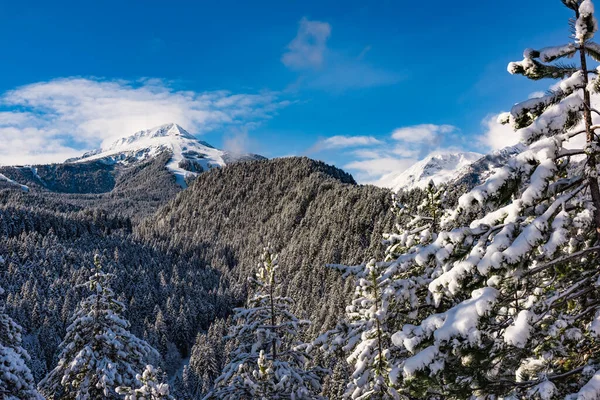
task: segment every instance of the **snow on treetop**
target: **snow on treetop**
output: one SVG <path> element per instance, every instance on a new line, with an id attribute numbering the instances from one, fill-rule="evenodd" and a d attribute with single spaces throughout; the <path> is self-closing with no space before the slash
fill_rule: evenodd
<path id="1" fill-rule="evenodd" d="M 579 7 L 579 16 L 575 24 L 575 37 L 579 42 L 583 42 L 592 38 L 594 33 L 597 31 L 598 27 L 597 21 L 594 15 L 594 6 L 591 0 L 584 0 Z"/>

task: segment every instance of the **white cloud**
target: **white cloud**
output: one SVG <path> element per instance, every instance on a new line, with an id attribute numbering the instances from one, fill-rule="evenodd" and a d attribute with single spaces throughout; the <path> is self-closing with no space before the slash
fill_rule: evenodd
<path id="1" fill-rule="evenodd" d="M 413 158 L 418 157 L 420 152 L 419 149 L 412 148 L 406 147 L 400 145 L 396 145 L 391 151 L 392 153 L 397 155 L 403 158 Z"/>
<path id="2" fill-rule="evenodd" d="M 380 178 L 391 173 L 402 171 L 408 168 L 419 160 L 418 159 L 387 157 L 381 153 L 378 157 L 365 160 L 358 160 L 347 163 L 344 167 L 351 171 L 354 171 L 355 177 L 359 182 L 366 183 L 374 183 L 379 182 Z"/>
<path id="3" fill-rule="evenodd" d="M 166 82 L 156 79 L 147 79 L 135 82 L 119 80 L 112 81 L 80 78 L 66 78 L 27 85 L 5 93 L 0 100 L 6 111 L 0 111 L 0 164 L 60 162 L 87 149 L 108 143 L 119 137 L 127 136 L 137 131 L 170 122 L 176 122 L 191 132 L 200 134 L 213 130 L 230 126 L 246 128 L 272 116 L 278 108 L 285 106 L 287 102 L 279 101 L 276 93 L 268 92 L 253 94 L 233 94 L 227 91 L 199 92 L 175 90 Z"/>
<path id="4" fill-rule="evenodd" d="M 363 159 L 372 159 L 380 157 L 381 152 L 377 149 L 366 149 L 362 148 L 364 149 L 359 149 L 351 151 L 349 154 L 356 157 L 356 158 Z"/>
<path id="5" fill-rule="evenodd" d="M 392 138 L 396 140 L 408 143 L 433 143 L 438 139 L 440 135 L 450 133 L 455 131 L 458 129 L 451 125 L 420 124 L 422 125 L 417 125 L 395 129 L 392 133 Z"/>
<path id="6" fill-rule="evenodd" d="M 498 122 L 498 118 L 499 114 L 486 117 L 482 122 L 486 132 L 480 137 L 478 139 L 480 145 L 486 150 L 492 150 L 490 151 L 501 149 L 507 146 L 516 145 L 519 141 L 519 137 L 510 124 L 504 125 Z"/>
<path id="7" fill-rule="evenodd" d="M 364 183 L 379 183 L 381 178 L 389 174 L 402 172 L 428 154 L 435 151 L 461 151 L 453 147 L 441 147 L 447 135 L 457 132 L 457 128 L 451 125 L 422 124 L 413 126 L 403 127 L 396 129 L 385 139 L 381 139 L 371 136 L 334 136 L 320 141 L 312 147 L 313 152 L 352 147 L 352 151 L 347 151 L 341 155 L 350 160 L 342 166 L 354 174 L 357 181 Z"/>
<path id="8" fill-rule="evenodd" d="M 242 128 L 240 129 L 235 129 L 231 130 L 224 135 L 223 140 L 223 149 L 230 152 L 238 154 L 242 154 L 255 152 L 254 148 L 256 147 L 254 141 L 250 137 L 246 128 Z"/>
<path id="9" fill-rule="evenodd" d="M 296 36 L 287 46 L 288 51 L 283 54 L 281 60 L 285 66 L 299 73 L 298 80 L 289 88 L 294 89 L 305 88 L 339 91 L 388 85 L 398 83 L 402 78 L 398 73 L 375 67 L 365 61 L 367 53 L 372 49 L 369 44 L 356 56 L 350 56 L 341 51 L 333 49 L 328 46 L 328 41 L 331 35 L 332 27 L 326 22 L 309 20 L 302 17 Z"/>
<path id="10" fill-rule="evenodd" d="M 334 149 L 354 147 L 365 146 L 370 146 L 379 144 L 383 144 L 381 141 L 372 136 L 351 136 L 337 135 L 321 140 L 314 145 L 310 152 L 317 152 L 330 149 Z"/>
<path id="11" fill-rule="evenodd" d="M 323 63 L 325 53 L 327 49 L 327 41 L 331 33 L 331 27 L 328 23 L 319 21 L 311 21 L 306 18 L 302 18 L 300 22 L 298 31 L 296 37 L 288 45 L 288 51 L 282 57 L 282 62 L 288 67 L 294 69 L 304 69 L 319 68 Z"/>

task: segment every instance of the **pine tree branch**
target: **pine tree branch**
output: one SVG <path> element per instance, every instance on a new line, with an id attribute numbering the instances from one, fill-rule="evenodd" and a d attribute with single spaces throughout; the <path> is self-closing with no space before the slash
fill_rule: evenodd
<path id="1" fill-rule="evenodd" d="M 594 247 L 588 248 L 572 254 L 561 257 L 539 266 L 529 270 L 524 273 L 524 276 L 528 276 L 537 274 L 537 273 L 560 264 L 567 261 L 580 257 L 582 257 L 587 254 L 591 253 L 600 252 L 600 246 L 596 246 Z"/>
<path id="2" fill-rule="evenodd" d="M 559 152 L 557 159 L 565 157 L 570 157 L 572 156 L 586 154 L 584 149 L 564 149 Z"/>
<path id="3" fill-rule="evenodd" d="M 527 388 L 535 386 L 541 383 L 546 380 L 559 380 L 582 372 L 586 365 L 584 365 L 564 373 L 559 374 L 547 375 L 546 379 L 542 379 L 527 381 L 523 381 L 519 382 L 507 379 L 501 379 L 496 382 L 500 382 L 511 385 L 514 387 L 518 387 Z"/>

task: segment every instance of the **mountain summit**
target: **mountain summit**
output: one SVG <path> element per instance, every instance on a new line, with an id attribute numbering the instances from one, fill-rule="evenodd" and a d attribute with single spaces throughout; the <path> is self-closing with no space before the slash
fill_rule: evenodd
<path id="1" fill-rule="evenodd" d="M 205 142 L 199 140 L 176 123 L 171 123 L 137 132 L 130 136 L 119 139 L 110 145 L 84 154 L 80 157 L 67 160 L 66 163 L 79 163 L 91 161 L 100 161 L 110 164 L 118 163 L 126 165 L 153 157 L 168 151 L 173 155 L 166 165 L 167 169 L 175 175 L 178 184 L 183 187 L 187 186 L 186 179 L 213 168 L 220 167 L 239 161 L 261 159 L 265 158 L 252 154 L 235 154 L 217 149 Z"/>
<path id="2" fill-rule="evenodd" d="M 121 148 L 124 146 L 128 146 L 151 139 L 162 138 L 172 138 L 172 140 L 183 139 L 197 140 L 194 136 L 189 133 L 176 123 L 170 123 L 150 129 L 140 131 L 128 137 L 122 138 L 116 141 L 104 150 L 112 150 Z"/>

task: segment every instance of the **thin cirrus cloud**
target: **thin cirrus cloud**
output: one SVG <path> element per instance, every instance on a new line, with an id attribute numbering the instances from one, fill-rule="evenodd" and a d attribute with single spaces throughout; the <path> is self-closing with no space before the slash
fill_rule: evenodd
<path id="1" fill-rule="evenodd" d="M 325 54 L 327 50 L 327 41 L 331 33 L 331 27 L 329 23 L 318 21 L 311 21 L 306 18 L 302 18 L 299 24 L 297 35 L 287 46 L 288 50 L 282 57 L 282 62 L 288 67 L 295 70 L 312 69 L 317 69 L 322 66 Z"/>
<path id="2" fill-rule="evenodd" d="M 322 151 L 334 149 L 340 149 L 356 147 L 371 146 L 384 143 L 372 136 L 353 136 L 337 135 L 328 138 L 319 140 L 318 142 L 309 149 L 308 153 L 316 153 Z"/>
<path id="3" fill-rule="evenodd" d="M 450 133 L 456 130 L 456 127 L 449 125 L 422 124 L 413 126 L 399 128 L 393 131 L 391 137 L 396 140 L 411 143 L 430 143 L 434 142 L 440 138 L 440 135 Z"/>
<path id="4" fill-rule="evenodd" d="M 302 18 L 295 38 L 288 44 L 286 52 L 282 55 L 281 60 L 284 65 L 299 74 L 296 82 L 289 87 L 293 89 L 314 89 L 336 91 L 341 91 L 351 89 L 359 89 L 396 84 L 403 78 L 399 73 L 376 67 L 366 61 L 366 56 L 372 46 L 367 46 L 356 56 L 352 57 L 339 50 L 331 48 L 328 43 L 333 31 L 329 23 Z"/>
<path id="5" fill-rule="evenodd" d="M 226 91 L 200 92 L 175 90 L 167 82 L 156 79 L 146 79 L 134 82 L 121 80 L 108 80 L 80 78 L 63 78 L 45 82 L 30 84 L 5 93 L 0 98 L 4 111 L 0 111 L 0 165 L 62 162 L 66 158 L 80 154 L 81 150 L 99 146 L 140 130 L 170 122 L 176 122 L 191 132 L 200 134 L 220 128 L 250 129 L 266 119 L 270 118 L 289 102 L 280 99 L 277 93 L 270 92 L 234 94 Z"/>
<path id="6" fill-rule="evenodd" d="M 379 183 L 384 176 L 407 169 L 421 158 L 433 152 L 444 151 L 442 144 L 449 136 L 459 131 L 456 127 L 449 125 L 423 124 L 403 127 L 391 131 L 387 138 L 379 139 L 372 136 L 335 136 L 321 140 L 312 147 L 314 151 L 324 151 L 339 148 L 346 150 L 343 155 L 348 161 L 342 166 L 353 173 L 358 181 L 364 183 Z M 338 144 L 338 147 L 324 145 L 327 143 Z"/>

